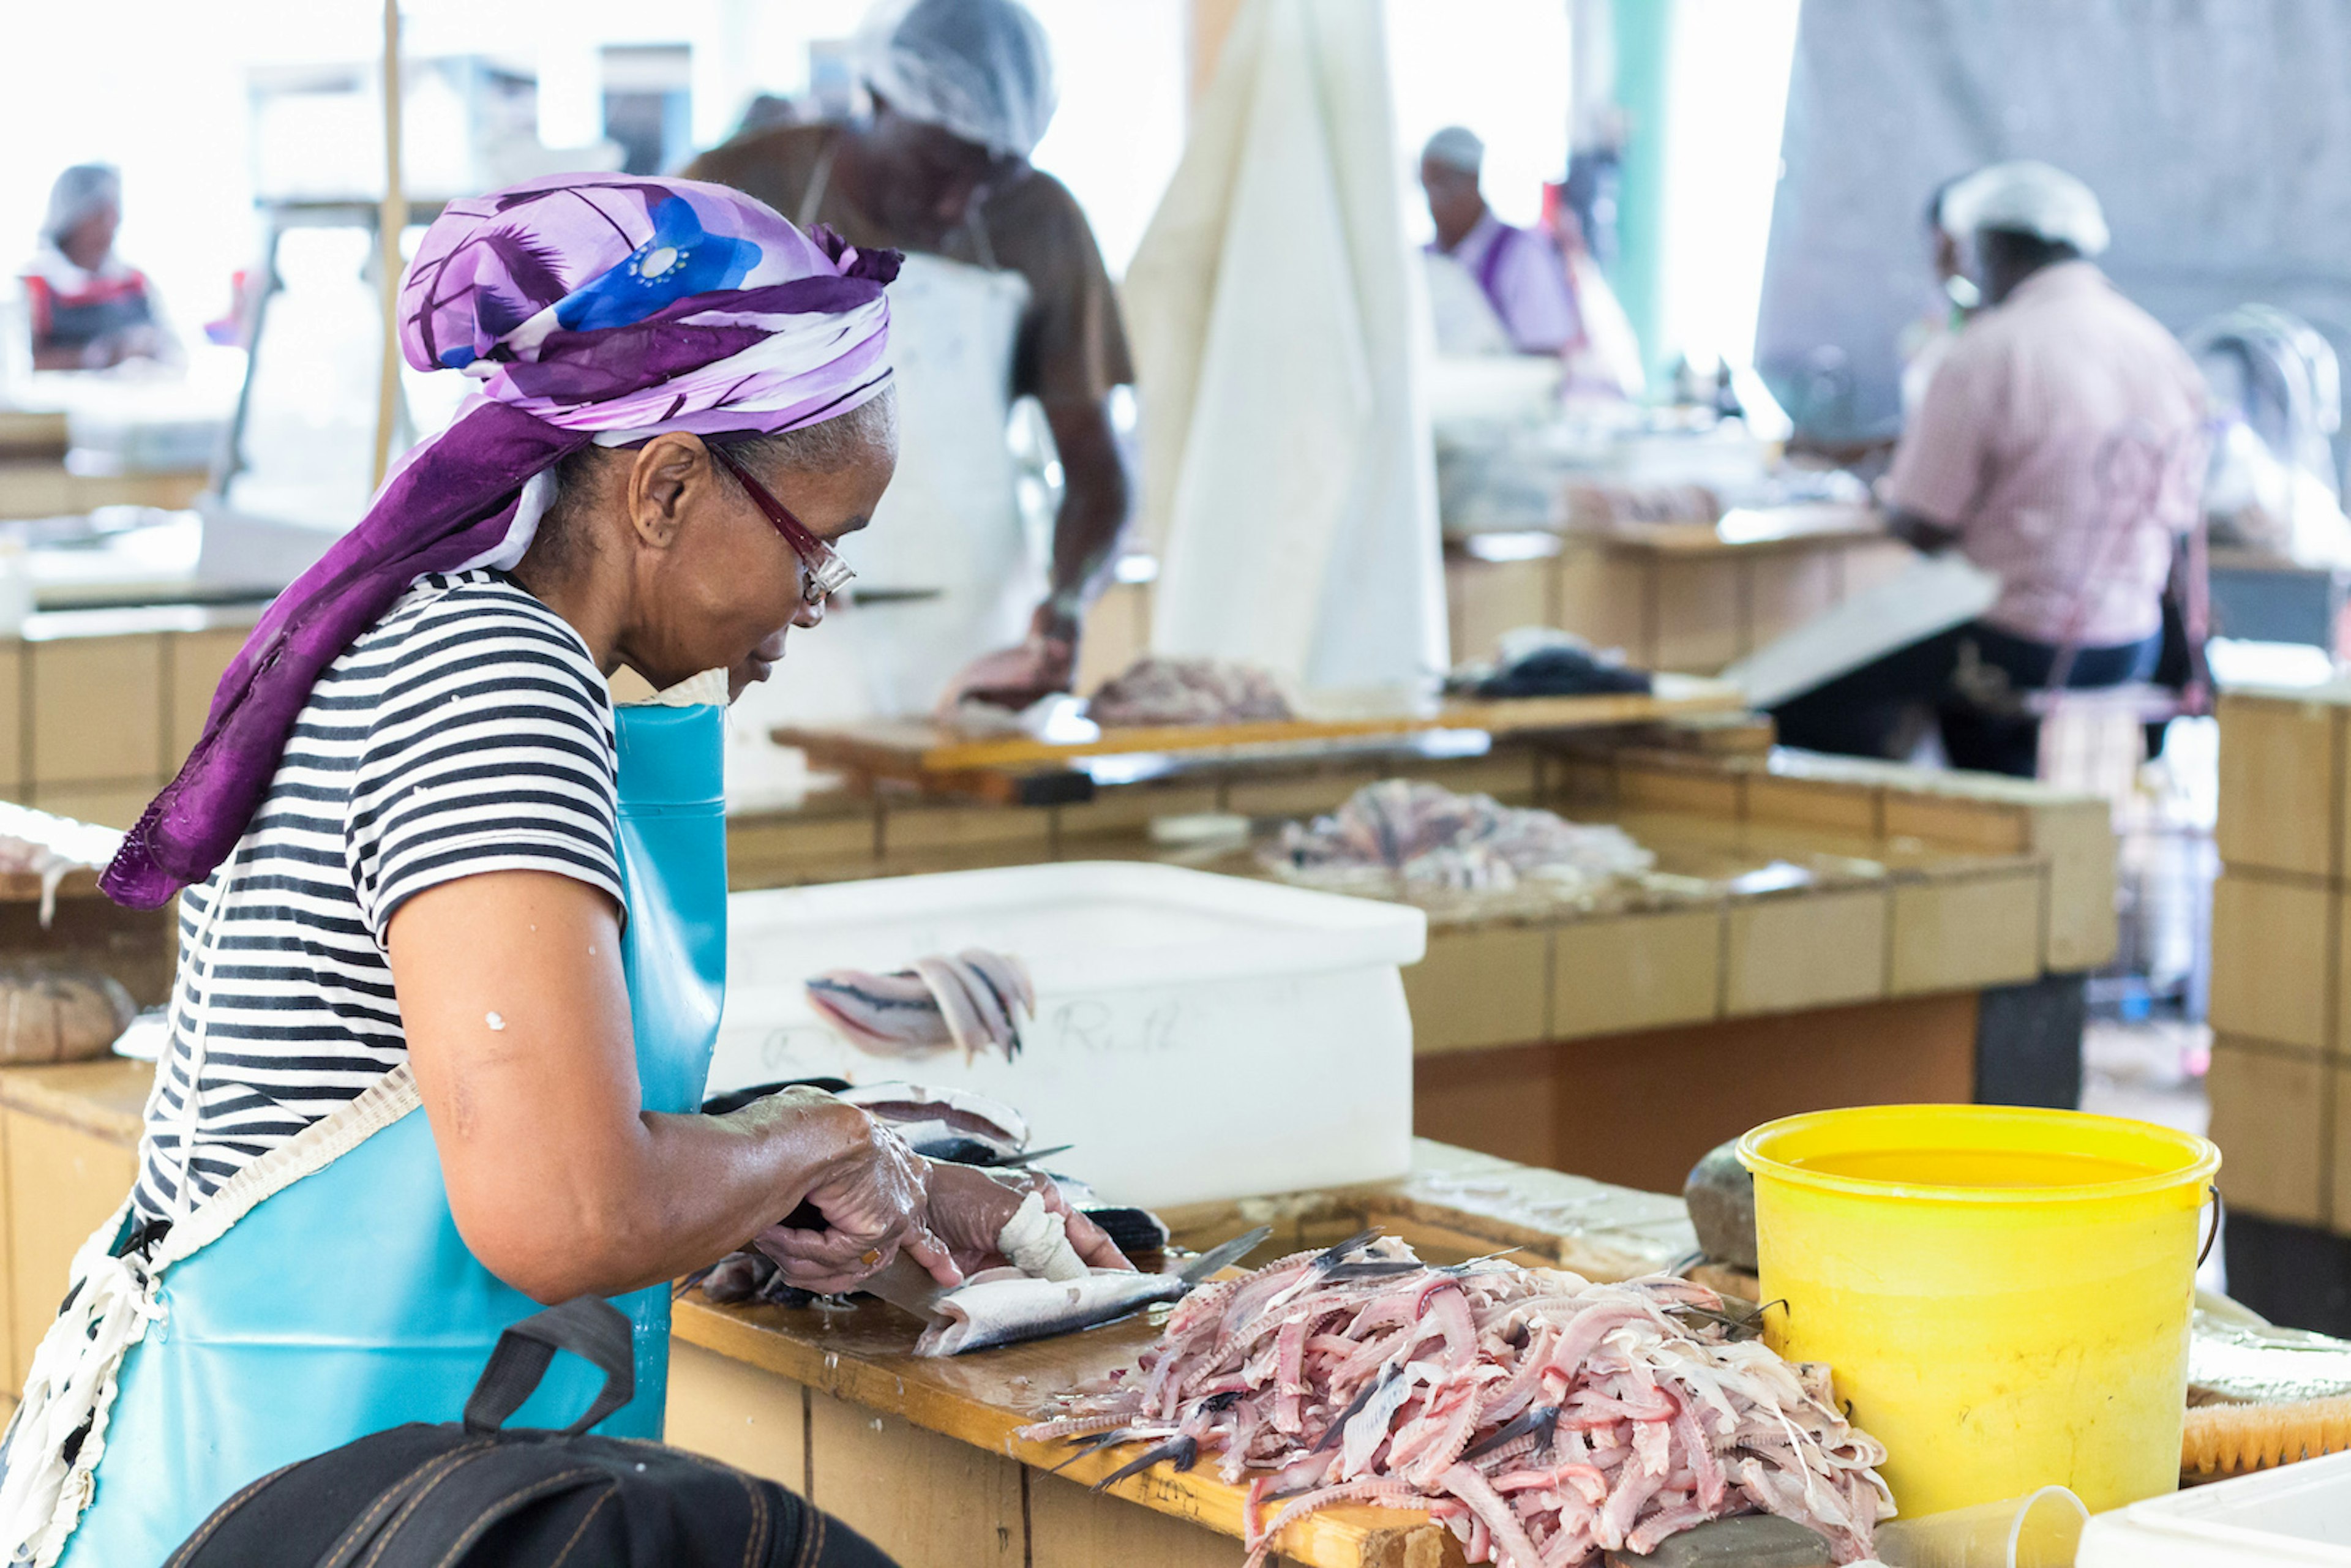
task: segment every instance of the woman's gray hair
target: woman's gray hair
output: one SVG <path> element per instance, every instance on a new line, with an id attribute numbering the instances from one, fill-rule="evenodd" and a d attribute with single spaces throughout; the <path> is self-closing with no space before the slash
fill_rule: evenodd
<path id="1" fill-rule="evenodd" d="M 893 456 L 898 444 L 897 398 L 892 386 L 850 412 L 821 423 L 774 434 L 736 440 L 721 437 L 716 442 L 758 474 L 797 471 L 833 475 L 872 458 Z"/>
<path id="2" fill-rule="evenodd" d="M 867 461 L 893 459 L 898 441 L 897 399 L 893 386 L 847 413 L 818 423 L 768 434 L 708 438 L 762 478 L 791 472 L 836 474 Z M 556 487 L 534 538 L 530 552 L 561 570 L 569 570 L 579 544 L 574 512 L 580 500 L 591 488 L 591 476 L 607 456 L 629 450 L 589 444 L 566 457 L 552 469 Z"/>

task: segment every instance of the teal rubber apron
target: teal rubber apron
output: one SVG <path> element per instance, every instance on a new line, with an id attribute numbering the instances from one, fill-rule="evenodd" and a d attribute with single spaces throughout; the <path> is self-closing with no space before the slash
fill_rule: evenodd
<path id="1" fill-rule="evenodd" d="M 405 1422 L 455 1422 L 501 1331 L 540 1306 L 496 1278 L 471 1255 L 453 1220 L 429 1124 L 421 1110 L 411 1110 L 324 1167 L 263 1198 L 216 1240 L 165 1269 L 157 1300 L 162 1313 L 127 1351 L 95 1478 L 95 1496 L 60 1560 L 73 1568 L 141 1568 L 159 1563 L 234 1490 L 287 1464 Z M 623 954 L 644 1107 L 672 1113 L 698 1108 L 716 1038 L 723 993 L 726 893 L 721 708 L 648 706 L 618 710 L 620 843 L 628 912 Z M 664 1284 L 615 1300 L 635 1327 L 636 1397 L 597 1428 L 607 1435 L 659 1438 L 665 1398 L 671 1291 Z M 559 1358 L 511 1425 L 561 1427 L 594 1398 L 601 1375 L 574 1358 Z"/>

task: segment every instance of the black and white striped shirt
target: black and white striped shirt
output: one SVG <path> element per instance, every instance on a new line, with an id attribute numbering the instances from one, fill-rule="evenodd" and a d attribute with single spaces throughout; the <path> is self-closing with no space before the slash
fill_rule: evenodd
<path id="1" fill-rule="evenodd" d="M 402 1059 L 405 1041 L 384 945 L 391 915 L 415 893 L 470 874 L 511 868 L 559 872 L 622 897 L 617 856 L 615 727 L 607 686 L 575 630 L 503 573 L 481 571 L 423 579 L 325 671 L 298 717 L 266 796 L 229 861 L 180 899 L 181 947 L 169 1049 L 148 1105 L 135 1206 L 142 1216 L 171 1217 L 185 1176 L 191 1209 L 246 1164 L 359 1094 Z M 192 1061 L 203 1061 L 190 1129 Z"/>

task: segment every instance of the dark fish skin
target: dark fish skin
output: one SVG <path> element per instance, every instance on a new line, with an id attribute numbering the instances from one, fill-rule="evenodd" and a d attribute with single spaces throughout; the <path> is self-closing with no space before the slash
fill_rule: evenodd
<path id="1" fill-rule="evenodd" d="M 1188 1436 L 1178 1436 L 1146 1451 L 1094 1483 L 1091 1490 L 1098 1493 L 1116 1483 L 1144 1471 L 1163 1459 L 1172 1459 L 1178 1473 L 1190 1469 L 1196 1460 L 1198 1449 L 1197 1440 Z"/>

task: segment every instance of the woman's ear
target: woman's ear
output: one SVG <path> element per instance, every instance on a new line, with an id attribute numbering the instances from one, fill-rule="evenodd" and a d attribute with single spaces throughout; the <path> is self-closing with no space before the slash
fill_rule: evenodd
<path id="1" fill-rule="evenodd" d="M 692 436 L 671 432 L 655 437 L 637 451 L 628 485 L 629 517 L 640 542 L 659 549 L 668 549 L 677 537 L 687 501 L 697 486 L 711 484 L 712 467 L 703 443 Z"/>

